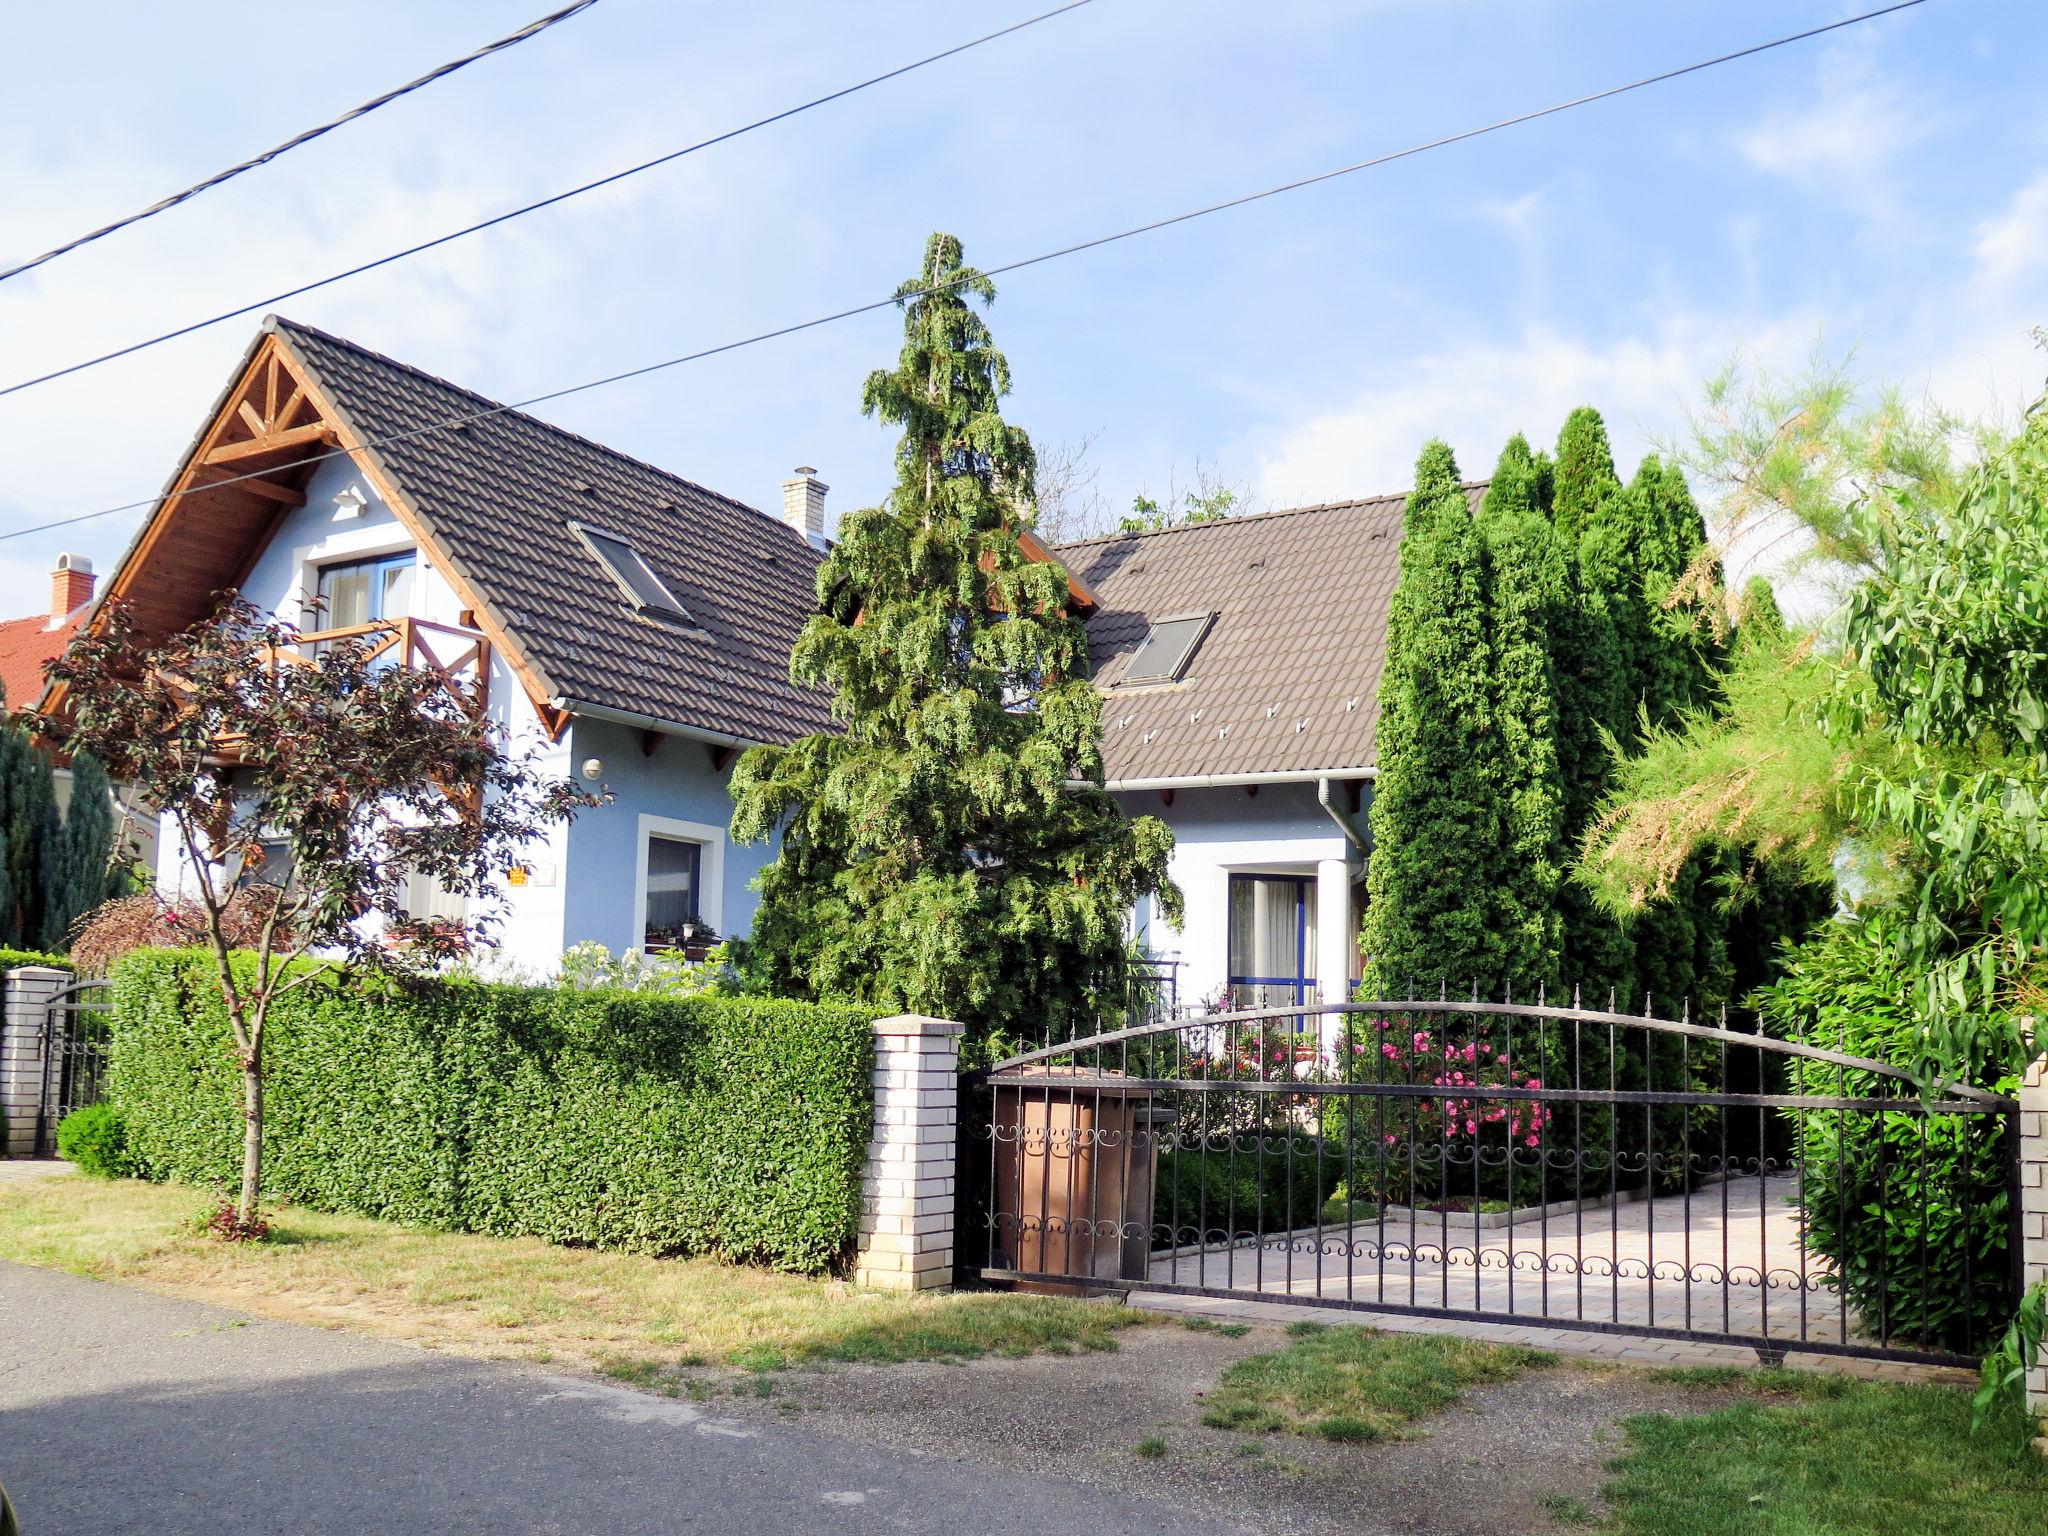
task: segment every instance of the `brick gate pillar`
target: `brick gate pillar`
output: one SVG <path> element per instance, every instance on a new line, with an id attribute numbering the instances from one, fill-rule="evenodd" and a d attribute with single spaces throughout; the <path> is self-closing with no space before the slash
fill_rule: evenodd
<path id="1" fill-rule="evenodd" d="M 44 1028 L 51 999 L 75 978 L 68 972 L 50 967 L 30 966 L 0 972 L 0 1118 L 4 1118 L 5 1133 L 0 1155 L 25 1158 L 35 1155 L 38 1124 L 44 1085 Z"/>
<path id="2" fill-rule="evenodd" d="M 2048 1053 L 2036 1058 L 2024 1075 L 2018 1097 L 2020 1112 L 2019 1184 L 2023 1287 L 2028 1289 L 2048 1281 Z M 2044 1355 L 2027 1379 L 2028 1403 L 2043 1431 L 2035 1446 L 2048 1456 L 2048 1353 Z"/>
<path id="3" fill-rule="evenodd" d="M 953 1281 L 956 1180 L 959 1023 L 915 1015 L 885 1018 L 875 1021 L 874 1121 L 863 1192 L 855 1274 L 856 1284 L 879 1289 L 906 1291 L 949 1289 Z"/>

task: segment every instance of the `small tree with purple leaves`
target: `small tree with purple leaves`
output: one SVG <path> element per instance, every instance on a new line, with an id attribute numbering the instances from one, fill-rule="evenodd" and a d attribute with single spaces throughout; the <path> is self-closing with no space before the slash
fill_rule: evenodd
<path id="1" fill-rule="evenodd" d="M 265 1034 L 278 998 L 339 967 L 423 974 L 487 941 L 498 918 L 497 888 L 531 841 L 595 800 L 567 781 L 545 779 L 529 759 L 509 756 L 500 729 L 484 715 L 479 687 L 437 671 L 393 665 L 374 633 L 321 642 L 310 654 L 293 626 L 229 594 L 212 617 L 166 639 L 147 634 L 118 608 L 76 641 L 51 674 L 67 691 L 60 714 L 41 723 L 76 751 L 90 751 L 163 817 L 183 868 L 180 886 L 154 898 L 185 913 L 212 957 L 243 1083 L 244 1169 L 231 1220 L 214 1224 L 227 1235 L 260 1235 Z M 418 879 L 464 899 L 465 916 L 452 918 L 410 911 L 407 893 Z"/>

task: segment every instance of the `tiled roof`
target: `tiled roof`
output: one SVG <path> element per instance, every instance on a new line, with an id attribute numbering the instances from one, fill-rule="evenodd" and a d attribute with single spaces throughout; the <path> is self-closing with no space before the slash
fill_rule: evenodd
<path id="1" fill-rule="evenodd" d="M 44 691 L 46 666 L 62 652 L 78 628 L 86 609 L 82 608 L 53 630 L 46 612 L 23 618 L 0 622 L 0 687 L 4 687 L 6 712 L 18 712 L 36 706 Z"/>
<path id="2" fill-rule="evenodd" d="M 1390 599 L 1396 584 L 1405 495 L 1387 495 L 1077 542 L 1055 552 L 1101 601 L 1088 626 L 1092 664 L 1103 693 L 1104 758 L 1108 780 L 1113 783 L 1255 774 L 1354 773 L 1371 768 Z M 1121 688 L 1120 674 L 1156 619 L 1194 613 L 1217 615 L 1177 682 Z M 1484 484 L 1472 484 L 1466 490 L 1476 508 Z"/>
<path id="3" fill-rule="evenodd" d="M 753 742 L 785 742 L 831 724 L 823 694 L 791 685 L 787 663 L 797 633 L 815 605 L 814 578 L 821 556 L 779 519 L 519 411 L 504 411 L 453 431 L 420 429 L 495 406 L 486 398 L 312 327 L 274 317 L 264 322 L 320 385 L 407 503 L 552 696 Z M 695 623 L 683 629 L 638 617 L 570 525 L 572 520 L 623 536 L 667 583 Z"/>

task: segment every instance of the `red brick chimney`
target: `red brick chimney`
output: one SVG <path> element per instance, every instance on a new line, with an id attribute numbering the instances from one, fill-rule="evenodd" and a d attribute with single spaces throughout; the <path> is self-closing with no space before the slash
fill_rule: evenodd
<path id="1" fill-rule="evenodd" d="M 48 627 L 55 629 L 71 614 L 89 602 L 93 596 L 96 579 L 90 557 L 68 552 L 58 554 L 52 576 L 52 599 Z"/>

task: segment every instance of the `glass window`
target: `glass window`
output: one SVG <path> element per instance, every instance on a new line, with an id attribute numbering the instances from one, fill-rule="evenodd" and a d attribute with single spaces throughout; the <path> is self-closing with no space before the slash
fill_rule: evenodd
<path id="1" fill-rule="evenodd" d="M 287 887 L 291 865 L 291 851 L 289 842 L 283 839 L 267 838 L 259 842 L 257 856 L 248 859 L 237 882 L 238 890 L 255 886 Z"/>
<path id="2" fill-rule="evenodd" d="M 1244 1009 L 1308 1003 L 1315 990 L 1311 954 L 1316 918 L 1314 881 L 1300 876 L 1234 875 L 1230 876 L 1229 980 L 1233 1005 Z"/>
<path id="3" fill-rule="evenodd" d="M 401 555 L 380 555 L 371 560 L 351 560 L 338 565 L 320 566 L 320 616 L 317 621 L 321 629 L 349 629 L 381 619 L 400 619 L 412 611 L 413 556 L 410 550 Z"/>
<path id="4" fill-rule="evenodd" d="M 683 946 L 682 928 L 699 917 L 699 887 L 702 848 L 699 844 L 672 837 L 649 836 L 646 852 L 646 909 L 643 945 L 652 951 Z"/>
<path id="5" fill-rule="evenodd" d="M 416 921 L 436 920 L 462 921 L 467 915 L 467 899 L 460 893 L 449 890 L 435 876 L 415 869 L 408 873 L 402 903 L 405 914 Z"/>
<path id="6" fill-rule="evenodd" d="M 578 524 L 572 524 L 578 534 L 603 564 L 614 580 L 633 602 L 640 613 L 687 620 L 688 614 L 663 581 L 632 546 L 618 537 Z"/>
<path id="7" fill-rule="evenodd" d="M 1123 684 L 1161 683 L 1178 679 L 1184 671 L 1194 649 L 1214 619 L 1214 613 L 1170 617 L 1154 622 L 1144 641 L 1132 656 L 1119 681 Z"/>

